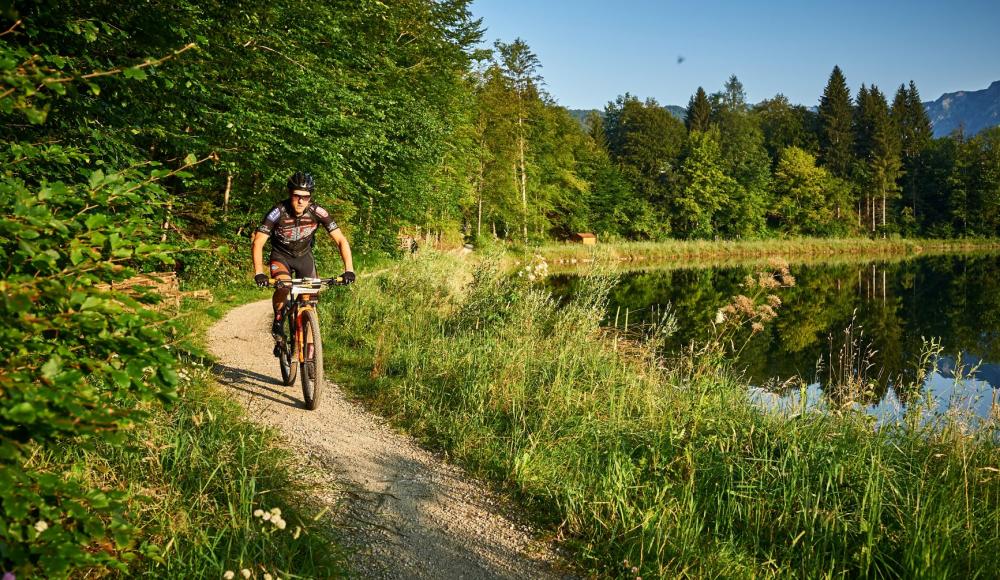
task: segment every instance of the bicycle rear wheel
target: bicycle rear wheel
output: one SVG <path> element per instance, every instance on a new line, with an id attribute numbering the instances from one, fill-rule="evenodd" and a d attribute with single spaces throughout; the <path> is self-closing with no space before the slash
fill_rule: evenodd
<path id="1" fill-rule="evenodd" d="M 299 365 L 296 353 L 295 328 L 294 313 L 289 310 L 285 315 L 285 324 L 283 324 L 284 342 L 284 348 L 279 357 L 279 361 L 281 370 L 282 381 L 285 386 L 289 386 L 294 384 L 297 374 Z"/>
<path id="2" fill-rule="evenodd" d="M 301 382 L 306 409 L 314 410 L 318 407 L 323 385 L 323 365 L 322 348 L 318 316 L 316 310 L 306 310 L 302 315 L 301 321 L 302 335 L 302 344 L 303 352 L 307 355 L 302 365 L 301 374 Z M 313 346 L 311 356 L 309 346 L 311 342 Z"/>

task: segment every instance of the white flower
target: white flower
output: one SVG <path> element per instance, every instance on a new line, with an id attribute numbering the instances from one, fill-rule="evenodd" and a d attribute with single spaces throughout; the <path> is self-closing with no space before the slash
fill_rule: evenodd
<path id="1" fill-rule="evenodd" d="M 282 512 L 281 512 L 280 508 L 276 507 L 275 507 L 270 510 L 270 513 L 274 516 L 280 516 Z"/>
<path id="2" fill-rule="evenodd" d="M 250 570 L 248 569 L 242 569 L 240 573 L 243 577 L 247 579 L 251 578 L 252 574 Z"/>
<path id="3" fill-rule="evenodd" d="M 40 534 L 47 530 L 49 527 L 48 523 L 42 520 L 40 520 L 34 525 L 34 529 Z"/>
<path id="4" fill-rule="evenodd" d="M 258 509 L 253 512 L 254 517 L 258 517 L 259 518 L 263 516 L 265 512 L 261 509 Z"/>
<path id="5" fill-rule="evenodd" d="M 281 518 L 277 515 L 272 522 L 277 528 L 283 530 L 286 528 L 286 521 Z"/>
<path id="6" fill-rule="evenodd" d="M 261 516 L 264 521 L 268 521 L 271 519 L 272 515 L 271 513 L 267 512 L 266 512 Z"/>
<path id="7" fill-rule="evenodd" d="M 265 573 L 263 576 L 263 580 L 273 580 L 272 576 L 268 573 Z"/>
<path id="8" fill-rule="evenodd" d="M 224 580 L 233 580 L 235 576 L 234 572 L 230 570 L 228 570 L 224 572 L 223 576 Z"/>
<path id="9" fill-rule="evenodd" d="M 725 314 L 721 309 L 719 309 L 716 314 L 714 320 L 715 324 L 722 324 L 725 320 L 726 319 Z"/>

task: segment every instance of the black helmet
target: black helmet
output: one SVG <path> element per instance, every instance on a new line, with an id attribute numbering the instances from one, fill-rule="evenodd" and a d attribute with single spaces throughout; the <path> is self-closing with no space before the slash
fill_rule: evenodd
<path id="1" fill-rule="evenodd" d="M 303 190 L 313 192 L 315 184 L 313 177 L 309 173 L 297 172 L 288 179 L 287 184 L 288 191 Z"/>

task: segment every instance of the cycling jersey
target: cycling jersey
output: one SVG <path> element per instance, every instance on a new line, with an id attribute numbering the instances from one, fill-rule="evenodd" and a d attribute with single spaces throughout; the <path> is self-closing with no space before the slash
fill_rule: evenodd
<path id="1" fill-rule="evenodd" d="M 321 224 L 329 233 L 339 227 L 327 210 L 313 203 L 302 214 L 297 216 L 291 206 L 289 201 L 285 200 L 270 210 L 256 231 L 269 235 L 272 243 L 272 252 L 278 252 L 293 257 L 300 257 L 310 253 L 316 230 Z"/>

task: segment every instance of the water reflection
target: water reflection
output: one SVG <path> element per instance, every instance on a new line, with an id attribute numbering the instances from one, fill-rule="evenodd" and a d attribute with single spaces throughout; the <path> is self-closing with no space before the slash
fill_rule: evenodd
<path id="1" fill-rule="evenodd" d="M 1000 275 L 1000 255 L 930 257 L 901 262 L 792 266 L 798 284 L 778 292 L 783 302 L 778 317 L 748 343 L 738 357 L 737 366 L 745 371 L 751 383 L 766 388 L 759 391 L 761 402 L 777 395 L 780 405 L 799 405 L 800 389 L 782 389 L 778 386 L 807 382 L 807 395 L 818 401 L 821 393 L 832 404 L 839 404 L 846 395 L 833 386 L 843 382 L 836 369 L 846 365 L 854 375 L 860 373 L 869 385 L 861 400 L 873 413 L 896 417 L 915 391 L 932 392 L 943 401 L 948 401 L 956 367 L 970 377 L 962 383 L 969 396 L 981 399 L 974 409 L 982 416 L 989 413 L 992 390 L 1000 387 Z M 634 325 L 652 322 L 655 311 L 670 303 L 677 317 L 678 329 L 667 344 L 668 351 L 710 337 L 714 313 L 734 295 L 744 292 L 740 285 L 753 267 L 657 270 L 625 273 L 611 295 L 606 325 Z M 574 275 L 558 275 L 549 281 L 556 296 L 570 296 L 582 281 Z M 919 362 L 931 337 L 939 339 L 943 354 L 937 361 L 938 372 L 928 373 L 932 361 Z M 858 401 L 857 393 L 851 392 L 850 400 Z"/>

